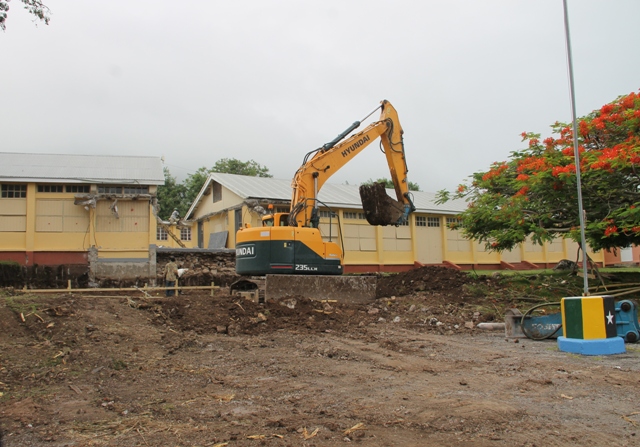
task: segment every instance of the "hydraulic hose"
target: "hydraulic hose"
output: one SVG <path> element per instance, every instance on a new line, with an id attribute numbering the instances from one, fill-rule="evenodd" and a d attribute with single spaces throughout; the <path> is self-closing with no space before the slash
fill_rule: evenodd
<path id="1" fill-rule="evenodd" d="M 542 340 L 550 338 L 556 334 L 562 327 L 561 323 L 556 329 L 556 330 L 549 334 L 542 337 L 536 337 L 526 331 L 524 323 L 525 318 L 532 313 L 535 309 L 543 307 L 554 306 L 560 306 L 562 302 L 555 302 L 553 303 L 544 303 L 537 305 L 533 307 L 528 310 L 522 315 L 520 323 L 521 329 L 525 336 L 530 339 L 535 340 Z"/>

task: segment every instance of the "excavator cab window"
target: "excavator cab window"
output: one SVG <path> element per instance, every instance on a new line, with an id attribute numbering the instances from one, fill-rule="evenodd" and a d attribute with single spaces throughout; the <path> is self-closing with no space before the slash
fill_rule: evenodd
<path id="1" fill-rule="evenodd" d="M 279 226 L 288 226 L 288 214 L 283 214 L 279 216 Z"/>
<path id="2" fill-rule="evenodd" d="M 271 217 L 265 218 L 262 221 L 262 225 L 265 226 L 270 227 L 274 226 L 274 220 L 273 216 L 269 216 Z"/>

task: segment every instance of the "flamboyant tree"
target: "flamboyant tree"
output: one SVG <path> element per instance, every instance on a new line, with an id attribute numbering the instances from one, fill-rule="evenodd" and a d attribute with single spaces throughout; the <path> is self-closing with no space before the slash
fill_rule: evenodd
<path id="1" fill-rule="evenodd" d="M 542 140 L 539 134 L 523 132 L 522 137 L 528 144 L 527 148 L 512 153 L 508 161 L 494 163 L 488 171 L 473 173 L 470 181 L 459 186 L 454 194 L 440 190 L 439 197 L 440 204 L 454 197 L 467 200 L 469 205 L 452 227 L 461 229 L 466 237 L 485 243 L 487 249 L 495 251 L 509 250 L 529 237 L 536 243 L 541 244 L 560 236 L 580 241 L 576 172 L 572 125 L 556 122 L 552 127 L 554 135 Z M 640 94 L 629 93 L 577 120 L 581 183 L 587 243 L 594 249 L 625 247 L 640 242 Z"/>

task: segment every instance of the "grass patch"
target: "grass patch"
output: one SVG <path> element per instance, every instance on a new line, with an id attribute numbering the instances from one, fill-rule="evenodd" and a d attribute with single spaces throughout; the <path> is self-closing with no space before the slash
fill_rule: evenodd
<path id="1" fill-rule="evenodd" d="M 12 311 L 17 314 L 24 314 L 33 313 L 38 310 L 37 304 L 30 302 L 25 303 L 15 299 L 14 297 L 6 297 L 5 302 L 6 306 Z"/>
<path id="2" fill-rule="evenodd" d="M 112 359 L 111 366 L 111 368 L 118 371 L 127 369 L 128 368 L 128 364 L 124 361 L 119 359 Z"/>

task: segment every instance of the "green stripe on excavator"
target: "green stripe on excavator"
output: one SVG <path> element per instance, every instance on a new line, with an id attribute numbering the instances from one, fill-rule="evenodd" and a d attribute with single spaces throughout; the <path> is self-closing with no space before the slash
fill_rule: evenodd
<path id="1" fill-rule="evenodd" d="M 342 267 L 339 259 L 324 259 L 300 241 L 279 241 L 275 242 L 265 241 L 238 243 L 236 254 L 236 273 L 243 275 L 255 275 L 260 276 L 268 274 L 304 274 L 337 275 L 342 274 Z M 250 254 L 239 255 L 242 251 Z"/>

